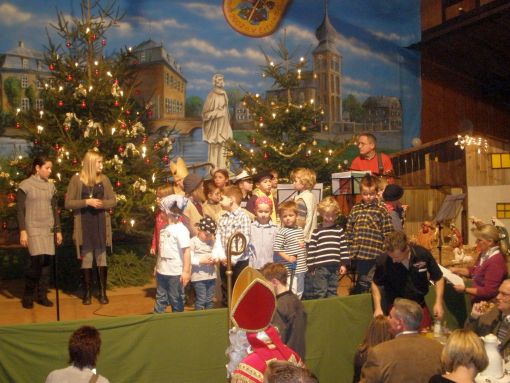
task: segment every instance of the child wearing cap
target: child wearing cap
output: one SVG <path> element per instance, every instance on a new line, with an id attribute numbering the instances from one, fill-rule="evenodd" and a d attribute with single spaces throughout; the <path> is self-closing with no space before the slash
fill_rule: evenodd
<path id="1" fill-rule="evenodd" d="M 184 211 L 184 215 L 186 219 L 186 225 L 192 236 L 197 235 L 196 226 L 204 214 L 203 211 L 202 203 L 205 199 L 203 188 L 203 178 L 197 174 L 193 173 L 188 175 L 184 178 L 183 185 L 185 196 L 189 199 L 190 203 L 188 203 Z"/>
<path id="2" fill-rule="evenodd" d="M 271 221 L 271 212 L 273 208 L 272 202 L 268 197 L 264 196 L 265 197 L 258 197 L 255 202 L 255 221 L 252 222 L 250 228 L 249 259 L 249 266 L 260 270 L 266 263 L 273 262 L 273 246 L 277 230 L 278 230 L 276 224 Z"/>
<path id="3" fill-rule="evenodd" d="M 190 244 L 190 239 L 189 230 L 179 221 L 183 211 L 189 202 L 187 198 L 174 194 L 163 198 L 160 203 L 160 207 L 168 219 L 168 224 L 160 233 L 160 239 L 159 252 L 155 269 L 155 275 L 157 283 L 156 298 L 154 309 L 154 313 L 163 313 L 167 306 L 171 306 L 173 312 L 182 312 L 184 309 L 184 288 L 190 280 L 191 273 Z"/>
<path id="4" fill-rule="evenodd" d="M 191 282 L 196 294 L 195 310 L 209 309 L 213 308 L 213 299 L 215 291 L 216 272 L 215 261 L 211 255 L 217 226 L 214 220 L 210 216 L 206 216 L 198 222 L 198 231 L 197 235 L 190 239 L 190 244 L 192 268 Z"/>
<path id="5" fill-rule="evenodd" d="M 269 198 L 273 204 L 273 208 L 271 214 L 271 219 L 273 223 L 277 222 L 275 201 L 274 201 L 272 193 L 272 181 L 273 177 L 271 173 L 267 172 L 262 172 L 255 175 L 253 180 L 254 180 L 255 189 L 253 191 L 253 195 L 259 197 L 265 196 Z M 255 200 L 253 199 L 248 202 L 247 209 L 249 211 L 253 214 L 255 214 Z"/>
<path id="6" fill-rule="evenodd" d="M 404 216 L 407 205 L 402 205 L 400 201 L 404 193 L 404 189 L 400 186 L 396 184 L 388 184 L 384 189 L 382 196 L 386 207 L 390 215 L 394 229 L 394 230 L 399 231 L 403 231 Z"/>

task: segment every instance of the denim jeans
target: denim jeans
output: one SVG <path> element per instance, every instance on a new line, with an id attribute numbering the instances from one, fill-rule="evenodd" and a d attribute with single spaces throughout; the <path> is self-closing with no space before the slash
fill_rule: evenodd
<path id="1" fill-rule="evenodd" d="M 326 266 L 317 266 L 313 272 L 307 272 L 305 279 L 305 288 L 304 299 L 312 299 L 325 298 L 337 295 L 339 273 L 338 275 L 339 265 L 328 265 Z"/>
<path id="2" fill-rule="evenodd" d="M 156 300 L 154 308 L 154 313 L 163 313 L 168 305 L 170 305 L 173 312 L 180 312 L 184 311 L 184 292 L 183 287 L 180 281 L 180 276 L 170 276 L 157 273 L 156 276 L 157 285 L 156 296 Z"/>
<path id="3" fill-rule="evenodd" d="M 375 260 L 362 260 L 358 259 L 354 261 L 356 269 L 357 275 L 357 279 L 356 284 L 352 291 L 352 294 L 356 294 L 365 293 L 370 291 L 371 285 L 372 280 L 375 269 Z"/>
<path id="4" fill-rule="evenodd" d="M 195 291 L 196 297 L 195 306 L 195 310 L 200 310 L 213 308 L 213 298 L 215 294 L 215 285 L 216 279 L 210 279 L 206 280 L 203 280 L 191 282 Z"/>

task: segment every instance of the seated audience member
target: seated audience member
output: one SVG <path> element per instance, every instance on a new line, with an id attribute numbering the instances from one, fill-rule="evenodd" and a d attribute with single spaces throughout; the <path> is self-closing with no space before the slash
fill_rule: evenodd
<path id="1" fill-rule="evenodd" d="M 433 312 L 436 318 L 442 319 L 444 311 L 443 306 L 444 280 L 439 266 L 429 251 L 419 246 L 410 244 L 405 233 L 396 231 L 388 235 L 385 241 L 385 253 L 376 260 L 376 266 L 372 286 L 372 294 L 374 305 L 374 316 L 384 314 L 382 304 L 383 299 L 381 289 L 384 293 L 384 297 L 388 306 L 387 312 L 396 298 L 406 298 L 416 302 L 423 308 L 423 319 L 422 328 L 430 327 L 432 321 L 429 311 L 425 303 L 425 297 L 429 290 L 430 281 L 435 282 L 436 296 Z"/>
<path id="2" fill-rule="evenodd" d="M 310 371 L 303 367 L 299 367 L 289 362 L 283 361 L 273 361 L 269 363 L 269 364 L 264 375 L 264 383 L 318 383 L 318 379 L 314 375 L 310 373 Z"/>
<path id="3" fill-rule="evenodd" d="M 483 342 L 474 332 L 464 329 L 457 329 L 450 335 L 442 352 L 441 361 L 445 374 L 441 375 L 435 375 L 430 379 L 429 383 L 461 383 L 470 382 L 474 383 L 476 375 L 487 367 L 488 363 L 488 359 Z"/>
<path id="4" fill-rule="evenodd" d="M 375 383 L 406 382 L 427 383 L 432 376 L 441 372 L 441 359 L 442 345 L 436 340 L 427 338 L 418 333 L 423 314 L 420 305 L 413 301 L 406 299 L 396 299 L 389 315 L 391 330 L 395 338 L 379 344 L 369 350 L 367 359 L 362 369 L 360 382 Z"/>
<path id="5" fill-rule="evenodd" d="M 363 341 L 359 346 L 354 357 L 354 368 L 353 383 L 359 382 L 361 373 L 361 369 L 366 361 L 369 349 L 381 343 L 393 338 L 390 327 L 390 323 L 386 317 L 382 315 L 373 318 L 365 334 Z"/>
<path id="6" fill-rule="evenodd" d="M 297 353 L 304 361 L 305 355 L 305 334 L 306 330 L 307 316 L 302 303 L 296 295 L 290 291 L 287 285 L 287 269 L 282 264 L 276 263 L 267 263 L 260 271 L 273 287 L 276 295 L 276 309 L 271 324 L 279 330 L 280 336 L 284 343 Z"/>
<path id="7" fill-rule="evenodd" d="M 480 302 L 474 304 L 471 312 L 466 323 L 466 327 L 472 330 L 480 336 L 484 336 L 491 333 L 497 336 L 500 342 L 499 349 L 502 355 L 506 348 L 510 347 L 510 279 L 506 279 L 499 287 L 495 305 L 484 301 Z"/>
<path id="8" fill-rule="evenodd" d="M 100 335 L 97 329 L 91 326 L 81 326 L 71 335 L 68 346 L 70 366 L 62 369 L 52 371 L 46 379 L 45 383 L 65 383 L 69 382 L 76 383 L 86 383 L 90 382 L 103 383 L 109 383 L 108 379 L 98 374 L 95 368 L 101 345 L 101 340 Z"/>
<path id="9" fill-rule="evenodd" d="M 472 231 L 476 239 L 476 246 L 480 254 L 476 263 L 473 267 L 451 267 L 450 270 L 455 273 L 465 277 L 472 278 L 473 282 L 471 288 L 464 285 L 455 285 L 454 287 L 457 292 L 470 294 L 473 303 L 479 302 L 483 300 L 487 301 L 492 299 L 498 294 L 498 288 L 502 282 L 507 277 L 506 256 L 507 249 L 504 243 L 500 239 L 500 235 L 498 230 L 495 226 L 486 224 Z"/>

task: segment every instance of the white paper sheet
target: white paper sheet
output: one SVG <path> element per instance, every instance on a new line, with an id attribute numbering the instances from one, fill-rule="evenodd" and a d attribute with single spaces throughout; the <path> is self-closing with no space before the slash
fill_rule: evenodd
<path id="1" fill-rule="evenodd" d="M 443 274 L 443 277 L 449 282 L 454 285 L 460 285 L 465 286 L 465 284 L 463 278 L 455 274 L 443 266 L 439 264 L 439 266 Z"/>

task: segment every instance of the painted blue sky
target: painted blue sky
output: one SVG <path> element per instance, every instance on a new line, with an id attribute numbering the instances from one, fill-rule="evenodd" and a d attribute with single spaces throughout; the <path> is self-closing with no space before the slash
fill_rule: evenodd
<path id="1" fill-rule="evenodd" d="M 317 45 L 315 30 L 321 23 L 324 15 L 324 2 L 320 0 L 294 0 L 277 32 L 270 36 L 258 39 L 243 36 L 231 29 L 224 19 L 221 0 L 120 0 L 120 7 L 127 13 L 120 23 L 107 36 L 108 53 L 125 46 L 133 46 L 150 38 L 157 42 L 162 42 L 168 51 L 179 63 L 188 82 L 188 95 L 198 95 L 204 97 L 210 89 L 212 75 L 217 72 L 225 74 L 226 87 L 241 87 L 247 90 L 261 92 L 270 86 L 261 78 L 259 66 L 265 62 L 260 47 L 271 54 L 271 45 L 276 43 L 285 29 L 289 47 L 300 47 L 303 54 Z M 370 95 L 383 95 L 400 97 L 404 107 L 404 125 L 408 139 L 414 137 L 419 129 L 419 61 L 416 54 L 404 48 L 420 39 L 419 0 L 329 0 L 329 18 L 339 34 L 338 48 L 342 56 L 343 96 L 352 93 L 363 99 Z M 5 0 L 0 5 L 0 27 L 2 31 L 0 42 L 0 52 L 4 52 L 16 46 L 18 40 L 23 40 L 28 47 L 42 50 L 47 41 L 45 29 L 51 22 L 55 22 L 57 8 L 67 15 L 80 15 L 80 2 L 76 0 L 34 0 L 14 1 Z"/>

